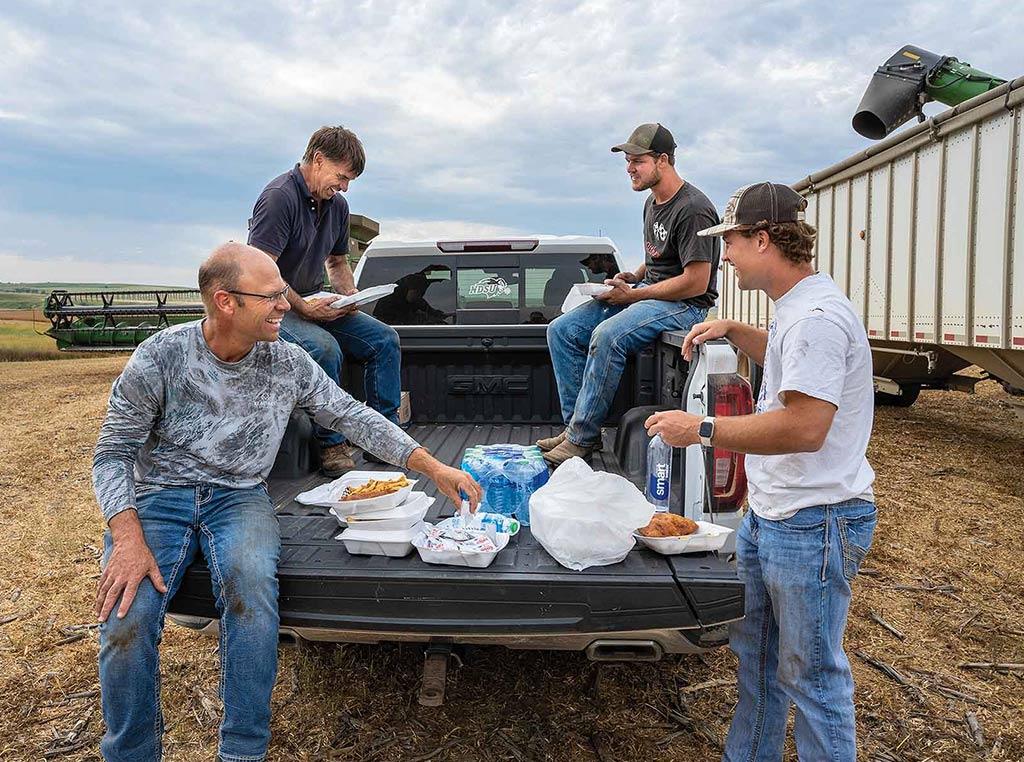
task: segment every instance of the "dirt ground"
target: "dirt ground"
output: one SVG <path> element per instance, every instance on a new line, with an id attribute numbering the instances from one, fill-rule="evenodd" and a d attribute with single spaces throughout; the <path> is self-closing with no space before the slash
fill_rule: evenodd
<path id="1" fill-rule="evenodd" d="M 911 409 L 879 408 L 869 456 L 876 470 L 880 518 L 875 544 L 856 583 L 846 642 L 856 680 L 861 759 L 877 762 L 960 762 L 964 760 L 1024 761 L 1024 672 L 962 668 L 967 662 L 1024 663 L 1024 421 L 1016 417 L 1012 401 L 994 382 L 982 382 L 976 395 L 926 391 Z M 717 760 L 734 706 L 734 658 L 727 649 L 702 657 L 596 669 L 581 655 L 473 649 L 450 674 L 447 702 L 440 710 L 416 705 L 421 653 L 410 646 L 363 646 L 313 650 L 284 649 L 275 693 L 271 760 L 572 760 Z M 69 361 L 0 364 L 0 519 L 6 551 L 0 559 L 0 760 L 97 760 L 102 723 L 99 709 L 96 630 L 89 628 L 103 526 L 90 487 L 91 455 L 111 382 L 125 360 L 121 356 Z M 217 728 L 217 658 L 215 641 L 171 625 L 162 646 L 167 760 L 211 760 L 215 756 Z M 872 619 L 872 614 L 900 632 L 901 638 Z"/>

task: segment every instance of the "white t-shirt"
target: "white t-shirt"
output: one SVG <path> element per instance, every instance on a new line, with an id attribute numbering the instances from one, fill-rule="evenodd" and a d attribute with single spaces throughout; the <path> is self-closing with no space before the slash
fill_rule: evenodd
<path id="1" fill-rule="evenodd" d="M 872 358 L 866 332 L 851 303 L 826 274 L 816 274 L 800 281 L 775 303 L 775 316 L 769 328 L 762 384 L 755 412 L 762 413 L 783 408 L 782 394 L 791 390 L 832 403 L 837 409 L 824 445 L 818 452 L 746 457 L 750 506 L 757 516 L 773 521 L 792 517 L 800 508 L 841 502 L 856 498 L 873 500 L 874 473 L 865 456 L 872 428 L 874 407 Z"/>

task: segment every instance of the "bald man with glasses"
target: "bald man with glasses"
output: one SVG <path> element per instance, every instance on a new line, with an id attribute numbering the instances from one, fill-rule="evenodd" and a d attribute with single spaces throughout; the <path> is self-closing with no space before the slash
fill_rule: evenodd
<path id="1" fill-rule="evenodd" d="M 160 706 L 158 650 L 166 609 L 191 561 L 201 552 L 209 565 L 220 622 L 221 694 L 224 704 L 218 757 L 225 762 L 263 761 L 270 735 L 270 698 L 277 671 L 279 529 L 265 484 L 293 409 L 304 408 L 320 425 L 343 434 L 389 463 L 427 474 L 442 492 L 458 504 L 462 490 L 475 508 L 482 494 L 479 486 L 467 473 L 441 464 L 396 425 L 342 391 L 301 347 L 278 339 L 290 292 L 273 260 L 256 248 L 232 242 L 217 249 L 198 271 L 206 319 L 167 328 L 141 343 L 114 384 L 94 456 L 93 486 L 109 528 L 96 600 L 100 631 L 99 668 L 106 733 L 100 745 L 105 760 L 160 760 L 163 728 Z"/>

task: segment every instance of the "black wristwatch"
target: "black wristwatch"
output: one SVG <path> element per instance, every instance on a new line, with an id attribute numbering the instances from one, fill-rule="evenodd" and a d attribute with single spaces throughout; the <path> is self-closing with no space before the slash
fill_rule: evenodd
<path id="1" fill-rule="evenodd" d="M 698 434 L 702 445 L 706 447 L 712 446 L 712 439 L 714 434 L 715 420 L 713 417 L 706 417 L 700 422 L 698 429 Z"/>

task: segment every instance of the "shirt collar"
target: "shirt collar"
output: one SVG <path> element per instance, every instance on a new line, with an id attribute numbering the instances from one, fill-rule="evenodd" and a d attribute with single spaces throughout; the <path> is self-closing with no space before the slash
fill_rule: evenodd
<path id="1" fill-rule="evenodd" d="M 301 171 L 299 162 L 294 167 L 291 172 L 292 177 L 298 188 L 300 196 L 306 203 L 309 208 L 314 212 L 318 207 L 318 201 L 310 192 Z M 334 199 L 322 203 L 327 204 Z"/>

